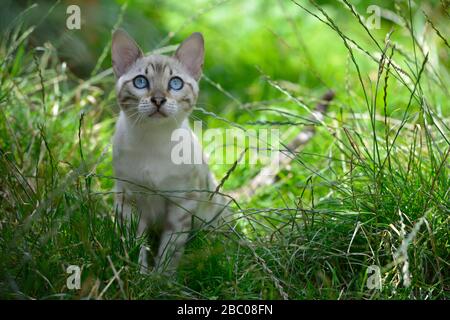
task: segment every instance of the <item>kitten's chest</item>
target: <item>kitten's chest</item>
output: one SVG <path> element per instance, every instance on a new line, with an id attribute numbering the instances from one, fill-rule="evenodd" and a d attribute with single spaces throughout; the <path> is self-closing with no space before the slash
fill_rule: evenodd
<path id="1" fill-rule="evenodd" d="M 152 189 L 169 190 L 182 189 L 192 187 L 193 181 L 193 169 L 190 165 L 184 164 L 176 164 L 171 160 L 172 146 L 171 142 L 163 145 L 131 146 L 115 146 L 114 151 L 114 161 L 115 173 L 117 177 L 130 181 L 138 185 L 143 185 Z"/>

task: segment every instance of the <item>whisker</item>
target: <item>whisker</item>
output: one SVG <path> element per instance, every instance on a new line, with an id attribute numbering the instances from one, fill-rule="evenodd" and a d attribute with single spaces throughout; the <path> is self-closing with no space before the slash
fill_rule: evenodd
<path id="1" fill-rule="evenodd" d="M 136 118 L 132 125 L 132 127 L 136 126 L 141 116 L 141 115 L 142 114 L 138 113 Z"/>

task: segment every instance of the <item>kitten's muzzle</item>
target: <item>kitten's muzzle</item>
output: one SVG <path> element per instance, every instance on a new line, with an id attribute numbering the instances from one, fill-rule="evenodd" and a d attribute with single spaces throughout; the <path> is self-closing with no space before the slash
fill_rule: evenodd
<path id="1" fill-rule="evenodd" d="M 167 100 L 165 97 L 159 96 L 154 96 L 149 100 L 157 107 L 158 111 L 159 109 Z"/>

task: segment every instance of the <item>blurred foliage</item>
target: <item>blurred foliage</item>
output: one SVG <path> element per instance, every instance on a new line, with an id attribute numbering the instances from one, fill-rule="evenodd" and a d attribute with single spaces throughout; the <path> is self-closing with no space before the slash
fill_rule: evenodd
<path id="1" fill-rule="evenodd" d="M 19 13 L 33 5 L 38 5 L 26 12 L 28 25 L 37 25 L 30 45 L 38 46 L 48 42 L 55 48 L 62 60 L 67 61 L 70 69 L 80 77 L 89 77 L 101 54 L 110 41 L 111 31 L 120 18 L 121 6 L 127 6 L 120 26 L 128 31 L 146 52 L 164 45 L 179 43 L 193 31 L 200 31 L 205 35 L 206 49 L 205 74 L 218 81 L 242 101 L 268 99 L 268 86 L 258 81 L 260 74 L 256 67 L 275 79 L 282 78 L 299 86 L 300 91 L 305 85 L 308 90 L 321 86 L 335 87 L 334 83 L 343 81 L 342 73 L 337 70 L 342 64 L 341 60 L 346 51 L 344 45 L 336 45 L 336 33 L 323 28 L 317 35 L 317 21 L 289 0 L 191 0 L 187 1 L 167 0 L 140 0 L 124 1 L 97 0 L 57 1 L 3 0 L 0 5 L 0 31 L 4 30 Z M 339 18 L 344 32 L 363 33 L 361 29 L 341 2 L 333 0 L 316 1 L 325 8 L 333 18 Z M 414 2 L 426 11 L 433 21 L 445 22 L 445 15 L 440 0 Z M 80 5 L 82 23 L 81 30 L 68 30 L 65 25 L 67 7 L 72 4 Z M 381 1 L 361 0 L 351 2 L 363 16 L 369 6 L 375 4 L 393 11 L 396 3 L 401 4 L 408 1 Z M 382 18 L 381 28 L 374 33 L 382 36 L 394 26 L 392 21 Z M 109 55 L 102 65 L 103 69 L 110 67 Z M 211 89 L 205 85 L 202 90 L 208 97 Z M 403 30 L 393 34 L 393 39 L 408 31 Z M 213 98 L 209 103 L 220 104 L 220 99 Z M 310 7 L 308 1 L 300 0 L 300 4 Z M 333 42 L 333 48 L 328 47 Z"/>

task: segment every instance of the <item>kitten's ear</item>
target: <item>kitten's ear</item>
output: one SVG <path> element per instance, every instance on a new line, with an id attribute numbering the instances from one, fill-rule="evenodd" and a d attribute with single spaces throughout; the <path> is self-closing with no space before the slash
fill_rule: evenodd
<path id="1" fill-rule="evenodd" d="M 118 29 L 113 33 L 112 40 L 112 45 L 111 52 L 113 69 L 115 74 L 117 78 L 124 74 L 137 59 L 143 56 L 142 51 L 136 43 L 124 30 Z"/>
<path id="2" fill-rule="evenodd" d="M 201 33 L 196 32 L 182 42 L 178 48 L 175 53 L 175 57 L 185 66 L 193 78 L 194 77 L 198 81 L 201 75 L 204 59 L 204 41 L 203 37 Z"/>

